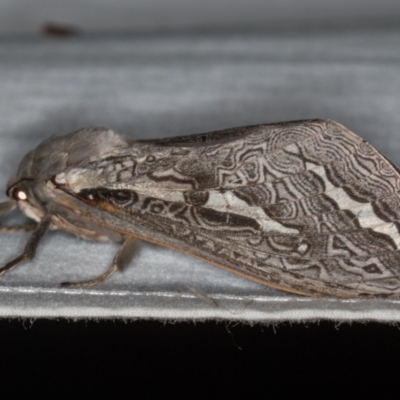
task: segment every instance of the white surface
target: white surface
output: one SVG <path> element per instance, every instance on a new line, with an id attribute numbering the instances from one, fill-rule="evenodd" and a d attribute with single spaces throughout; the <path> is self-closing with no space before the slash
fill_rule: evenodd
<path id="1" fill-rule="evenodd" d="M 0 46 L 0 187 L 5 188 L 8 177 L 14 172 L 22 156 L 40 141 L 55 133 L 63 133 L 90 125 L 104 125 L 137 138 L 187 134 L 242 125 L 311 118 L 328 118 L 336 120 L 368 140 L 400 166 L 400 54 L 398 50 L 400 31 L 361 33 L 320 33 L 316 35 L 290 35 L 172 36 L 140 38 L 76 38 L 65 40 L 3 40 Z M 400 301 L 347 301 L 332 299 L 307 299 L 282 293 L 248 281 L 214 267 L 172 251 L 145 244 L 140 254 L 126 271 L 113 277 L 103 285 L 89 290 L 70 290 L 58 288 L 61 281 L 94 277 L 109 267 L 118 245 L 87 242 L 57 231 L 47 235 L 34 261 L 20 266 L 0 278 L 0 316 L 102 318 L 221 319 L 259 321 L 332 319 L 339 320 L 400 320 Z M 0 238 L 1 261 L 6 262 L 21 252 L 30 234 L 2 234 Z"/>

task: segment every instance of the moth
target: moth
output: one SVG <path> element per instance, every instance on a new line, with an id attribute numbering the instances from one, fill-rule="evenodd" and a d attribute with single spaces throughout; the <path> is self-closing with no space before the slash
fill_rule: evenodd
<path id="1" fill-rule="evenodd" d="M 37 224 L 22 254 L 0 269 L 2 275 L 22 262 L 32 259 L 41 239 L 48 230 L 61 229 L 86 239 L 121 241 L 121 246 L 110 267 L 103 275 L 87 281 L 62 283 L 66 287 L 85 287 L 99 284 L 115 272 L 124 268 L 134 258 L 136 241 L 140 239 L 183 252 L 262 284 L 301 295 L 353 298 L 368 297 L 400 297 L 400 197 L 400 174 L 398 169 L 372 146 L 340 124 L 327 120 L 308 120 L 242 127 L 195 135 L 153 140 L 134 140 L 105 128 L 89 128 L 46 140 L 24 157 L 17 172 L 9 181 L 7 191 L 10 200 L 0 204 L 0 216 L 17 207 Z"/>

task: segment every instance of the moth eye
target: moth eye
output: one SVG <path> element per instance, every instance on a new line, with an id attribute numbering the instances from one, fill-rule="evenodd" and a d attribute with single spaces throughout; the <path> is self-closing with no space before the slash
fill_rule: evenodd
<path id="1" fill-rule="evenodd" d="M 27 194 L 23 191 L 20 189 L 15 189 L 12 193 L 12 197 L 16 200 L 20 200 L 24 201 L 27 200 Z"/>

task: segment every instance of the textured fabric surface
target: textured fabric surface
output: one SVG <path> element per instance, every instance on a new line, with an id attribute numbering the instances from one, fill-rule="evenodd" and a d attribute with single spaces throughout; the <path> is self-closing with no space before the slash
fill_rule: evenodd
<path id="1" fill-rule="evenodd" d="M 392 0 L 380 0 L 378 4 L 375 0 L 269 0 L 265 1 L 255 0 L 206 0 L 198 1 L 176 0 L 67 0 L 0 0 L 0 36 L 23 35 L 39 35 L 47 24 L 60 27 L 67 26 L 85 33 L 112 33 L 143 32 L 222 31 L 260 30 L 289 28 L 304 29 L 323 27 L 346 27 L 350 28 L 378 26 L 384 27 L 389 25 L 398 26 L 400 19 L 400 3 Z"/>
<path id="2" fill-rule="evenodd" d="M 97 38 L 76 38 L 65 40 L 3 40 L 0 45 L 0 186 L 4 188 L 23 155 L 45 138 L 92 125 L 102 125 L 137 138 L 152 138 L 203 132 L 236 126 L 298 119 L 319 118 L 336 120 L 369 141 L 400 166 L 400 76 L 399 31 L 380 31 L 279 35 L 164 36 Z M 0 278 L 0 316 L 99 318 L 221 319 L 255 321 L 310 320 L 319 319 L 400 321 L 400 302 L 379 300 L 308 299 L 264 287 L 182 254 L 143 243 L 140 253 L 125 271 L 114 276 L 101 286 L 86 290 L 61 289 L 58 284 L 63 281 L 87 279 L 98 275 L 107 269 L 119 244 L 83 241 L 62 232 L 52 232 L 45 237 L 34 261 L 20 266 Z M 30 233 L 0 234 L 1 259 L 4 263 L 20 253 Z M 9 223 L 19 217 L 15 214 L 3 221 Z"/>

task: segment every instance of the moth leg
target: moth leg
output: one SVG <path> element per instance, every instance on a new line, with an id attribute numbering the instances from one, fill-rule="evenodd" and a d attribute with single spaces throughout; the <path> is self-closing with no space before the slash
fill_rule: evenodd
<path id="1" fill-rule="evenodd" d="M 13 232 L 26 231 L 30 231 L 34 230 L 37 226 L 37 224 L 35 223 L 28 223 L 30 224 L 18 225 L 10 226 L 4 225 L 0 225 L 0 232 Z M 11 211 L 17 206 L 17 202 L 14 200 L 4 202 L 0 203 L 0 217 L 7 213 Z"/>
<path id="2" fill-rule="evenodd" d="M 97 285 L 104 281 L 118 270 L 123 270 L 130 262 L 133 258 L 136 252 L 137 248 L 137 241 L 135 237 L 128 237 L 123 243 L 114 258 L 111 266 L 105 273 L 98 277 L 90 280 L 78 282 L 64 282 L 60 285 L 65 288 L 76 288 L 89 287 Z"/>
<path id="3" fill-rule="evenodd" d="M 22 254 L 16 258 L 5 265 L 4 267 L 0 268 L 0 275 L 1 275 L 10 270 L 11 270 L 21 262 L 29 260 L 33 258 L 40 241 L 45 234 L 48 229 L 50 225 L 51 219 L 51 215 L 46 215 L 39 223 L 28 241 Z"/>
<path id="4" fill-rule="evenodd" d="M 0 217 L 14 209 L 17 205 L 17 202 L 14 200 L 10 200 L 5 202 L 0 203 Z"/>
<path id="5" fill-rule="evenodd" d="M 24 232 L 33 231 L 38 225 L 34 223 L 27 223 L 29 224 L 19 225 L 8 226 L 6 225 L 0 225 L 0 232 L 6 232 L 10 233 L 13 232 Z"/>

